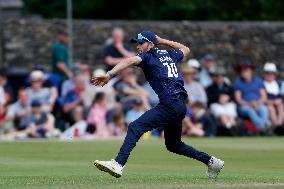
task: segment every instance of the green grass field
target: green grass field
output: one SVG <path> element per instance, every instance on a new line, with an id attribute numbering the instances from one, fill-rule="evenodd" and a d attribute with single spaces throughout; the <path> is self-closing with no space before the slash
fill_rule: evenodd
<path id="1" fill-rule="evenodd" d="M 121 140 L 106 141 L 62 142 L 53 141 L 45 142 L 36 141 L 34 142 L 20 142 L 0 143 L 0 188 L 7 189 L 24 189 L 28 188 L 35 189 L 69 189 L 82 188 L 86 189 L 97 188 L 129 188 L 142 189 L 147 188 L 152 189 L 161 188 L 165 189 L 172 188 L 284 188 L 284 142 L 283 138 L 225 138 L 199 139 L 194 138 L 183 140 L 202 150 L 221 158 L 225 159 L 225 167 L 221 173 L 217 181 L 208 181 L 205 173 L 206 167 L 199 162 L 167 152 L 164 146 L 163 140 L 141 140 L 133 152 L 124 171 L 124 176 L 118 180 L 105 173 L 97 170 L 93 165 L 93 160 L 98 159 L 107 160 L 115 156 L 122 142 Z"/>

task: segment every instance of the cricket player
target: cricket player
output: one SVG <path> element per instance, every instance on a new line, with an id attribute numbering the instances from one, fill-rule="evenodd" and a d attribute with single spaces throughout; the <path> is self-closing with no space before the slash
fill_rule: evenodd
<path id="1" fill-rule="evenodd" d="M 187 93 L 183 86 L 184 84 L 182 76 L 177 69 L 177 65 L 184 57 L 188 57 L 190 52 L 189 48 L 180 43 L 161 38 L 151 31 L 143 31 L 130 41 L 137 44 L 138 55 L 123 60 L 104 75 L 99 77 L 92 77 L 91 83 L 97 86 L 103 86 L 114 76 L 122 70 L 128 67 L 135 66 L 142 68 L 146 78 L 155 92 L 156 92 L 159 98 L 159 104 L 154 108 L 149 110 L 136 120 L 131 123 L 128 128 L 127 134 L 116 158 L 109 161 L 102 161 L 96 160 L 94 163 L 99 170 L 104 171 L 117 178 L 122 176 L 123 169 L 131 152 L 140 138 L 145 132 L 150 131 L 155 128 L 163 128 L 164 132 L 165 144 L 168 151 L 195 159 L 205 164 L 208 168 L 207 174 L 209 179 L 215 179 L 224 165 L 224 161 L 208 155 L 207 153 L 201 152 L 186 144 L 181 141 L 182 122 L 186 113 L 186 107 L 185 100 L 187 97 Z M 173 48 L 170 50 L 161 50 L 155 47 L 158 45 L 164 45 Z"/>

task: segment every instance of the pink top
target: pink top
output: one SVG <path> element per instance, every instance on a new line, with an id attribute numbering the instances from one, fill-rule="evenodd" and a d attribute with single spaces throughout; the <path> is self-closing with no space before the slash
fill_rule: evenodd
<path id="1" fill-rule="evenodd" d="M 107 110 L 105 106 L 98 104 L 94 104 L 90 110 L 87 118 L 87 122 L 90 124 L 95 125 L 97 126 L 95 127 L 106 126 L 106 114 Z"/>

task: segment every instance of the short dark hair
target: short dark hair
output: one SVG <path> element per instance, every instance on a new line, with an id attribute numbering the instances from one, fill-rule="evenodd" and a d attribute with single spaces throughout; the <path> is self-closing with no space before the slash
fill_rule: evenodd
<path id="1" fill-rule="evenodd" d="M 5 77 L 7 77 L 7 69 L 5 67 L 1 67 L 0 70 L 0 76 Z"/>
<path id="2" fill-rule="evenodd" d="M 93 102 L 94 103 L 100 102 L 105 96 L 105 93 L 103 92 L 98 92 L 95 96 Z"/>
<path id="3" fill-rule="evenodd" d="M 197 101 L 193 103 L 192 108 L 197 108 L 202 109 L 206 107 L 201 103 L 202 102 Z"/>
<path id="4" fill-rule="evenodd" d="M 56 34 L 59 35 L 67 35 L 66 28 L 60 27 L 56 29 Z"/>

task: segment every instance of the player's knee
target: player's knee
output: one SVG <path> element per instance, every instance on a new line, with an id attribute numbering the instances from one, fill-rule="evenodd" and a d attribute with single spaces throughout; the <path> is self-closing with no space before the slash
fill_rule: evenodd
<path id="1" fill-rule="evenodd" d="M 143 133 L 144 132 L 140 131 L 139 126 L 133 122 L 131 123 L 130 123 L 128 127 L 128 131 L 126 132 L 134 134 L 135 135 L 142 135 Z"/>
<path id="2" fill-rule="evenodd" d="M 178 151 L 179 147 L 179 143 L 177 142 L 165 142 L 165 143 L 167 150 L 174 153 Z"/>

